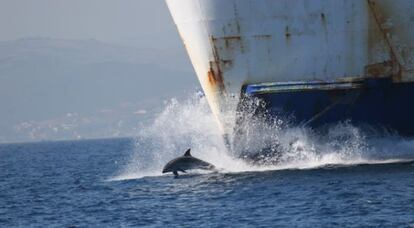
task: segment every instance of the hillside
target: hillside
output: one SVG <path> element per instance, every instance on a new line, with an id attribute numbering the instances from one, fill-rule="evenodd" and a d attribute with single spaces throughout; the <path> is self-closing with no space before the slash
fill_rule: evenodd
<path id="1" fill-rule="evenodd" d="M 0 42 L 0 107 L 0 129 L 0 141 L 21 141 L 42 139 L 43 136 L 30 136 L 29 132 L 40 125 L 44 126 L 50 120 L 61 119 L 74 112 L 77 116 L 98 118 L 93 125 L 98 125 L 91 129 L 87 127 L 82 132 L 78 132 L 74 135 L 87 138 L 94 132 L 93 137 L 109 137 L 113 133 L 95 132 L 102 128 L 108 129 L 106 122 L 130 121 L 137 122 L 150 115 L 152 109 L 159 107 L 162 101 L 171 97 L 179 97 L 197 89 L 198 85 L 191 66 L 184 51 L 140 49 L 103 43 L 95 40 L 65 40 L 42 38 L 34 38 Z M 99 117 L 102 110 L 114 110 L 111 115 L 110 120 L 106 117 Z M 134 113 L 138 110 L 145 110 L 146 115 L 134 115 L 130 118 L 124 115 L 129 112 Z M 56 135 L 57 139 L 64 139 L 73 137 L 73 131 L 68 134 L 60 133 Z M 22 124 L 26 126 L 33 125 L 30 129 L 22 130 Z M 57 129 L 54 125 L 49 129 Z"/>

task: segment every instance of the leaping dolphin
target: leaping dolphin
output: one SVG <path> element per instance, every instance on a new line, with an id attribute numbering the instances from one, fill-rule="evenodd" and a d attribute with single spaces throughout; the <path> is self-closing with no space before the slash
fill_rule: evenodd
<path id="1" fill-rule="evenodd" d="M 215 166 L 209 163 L 199 159 L 192 156 L 190 152 L 191 149 L 188 149 L 183 156 L 174 159 L 167 163 L 164 167 L 162 171 L 162 173 L 173 172 L 174 176 L 178 176 L 178 171 L 185 173 L 186 173 L 186 170 L 197 169 L 210 170 L 214 170 Z"/>

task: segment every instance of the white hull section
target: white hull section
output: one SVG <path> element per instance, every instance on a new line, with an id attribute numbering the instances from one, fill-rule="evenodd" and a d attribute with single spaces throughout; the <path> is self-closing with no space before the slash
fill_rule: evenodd
<path id="1" fill-rule="evenodd" d="M 226 133 L 230 128 L 222 113 L 235 110 L 238 102 L 228 102 L 228 97 L 233 97 L 237 101 L 244 85 L 257 83 L 272 82 L 343 80 L 347 78 L 366 77 L 393 77 L 396 82 L 413 81 L 414 61 L 414 1 L 408 0 L 167 0 L 168 6 L 187 50 L 200 82 L 214 114 Z"/>

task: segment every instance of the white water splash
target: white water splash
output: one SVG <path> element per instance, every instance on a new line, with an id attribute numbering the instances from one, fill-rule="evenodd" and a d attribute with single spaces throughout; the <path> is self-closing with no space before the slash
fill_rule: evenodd
<path id="1" fill-rule="evenodd" d="M 271 126 L 252 122 L 247 130 L 249 133 L 244 146 L 260 151 L 260 148 L 266 148 L 274 146 L 283 151 L 282 155 L 278 157 L 277 165 L 253 165 L 229 153 L 225 147 L 221 133 L 205 99 L 195 96 L 183 102 L 173 99 L 167 104 L 165 109 L 156 118 L 152 124 L 142 127 L 136 139 L 136 146 L 129 163 L 122 172 L 110 180 L 120 180 L 140 178 L 146 176 L 159 176 L 164 165 L 170 160 L 183 154 L 186 149 L 191 148 L 193 156 L 200 158 L 213 164 L 223 172 L 240 172 L 288 169 L 307 169 L 330 165 L 347 165 L 398 162 L 414 158 L 414 140 L 401 138 L 397 136 L 376 137 L 368 139 L 360 129 L 347 122 L 338 124 L 330 128 L 324 133 L 316 133 L 309 128 L 299 127 L 280 128 L 278 121 Z"/>

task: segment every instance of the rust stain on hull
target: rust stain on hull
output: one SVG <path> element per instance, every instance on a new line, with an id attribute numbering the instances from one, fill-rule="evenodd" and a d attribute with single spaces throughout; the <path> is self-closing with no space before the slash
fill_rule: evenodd
<path id="1" fill-rule="evenodd" d="M 285 35 L 287 41 L 288 39 L 288 42 L 291 37 L 291 33 L 288 25 L 287 27 L 286 25 L 285 30 Z"/>
<path id="2" fill-rule="evenodd" d="M 392 29 L 386 26 L 387 22 L 387 18 L 384 16 L 383 11 L 377 3 L 376 0 L 367 0 L 368 6 L 372 13 L 373 18 L 389 51 L 391 59 L 383 63 L 379 63 L 370 65 L 365 68 L 367 76 L 379 77 L 377 76 L 391 76 L 395 82 L 400 82 L 403 80 L 402 75 L 403 70 L 404 72 L 404 67 L 399 61 L 397 52 L 396 47 L 395 48 L 391 39 L 391 35 Z M 387 73 L 389 75 L 383 75 Z"/>
<path id="3" fill-rule="evenodd" d="M 220 91 L 224 92 L 225 90 L 223 77 L 220 69 L 216 63 L 211 61 L 209 70 L 207 73 L 208 80 L 211 86 L 218 88 Z"/>
<path id="4" fill-rule="evenodd" d="M 365 75 L 368 77 L 378 78 L 383 77 L 388 77 L 392 75 L 393 75 L 393 62 L 391 61 L 383 61 L 385 62 L 373 64 L 365 66 Z"/>
<path id="5" fill-rule="evenodd" d="M 272 37 L 272 35 L 266 34 L 262 34 L 258 35 L 254 35 L 253 37 L 256 39 L 271 39 Z"/>
<path id="6" fill-rule="evenodd" d="M 210 39 L 211 44 L 213 49 L 212 51 L 213 55 L 213 61 L 209 61 L 209 70 L 207 74 L 208 81 L 210 85 L 211 86 L 216 89 L 221 93 L 225 93 L 225 88 L 224 81 L 221 68 L 220 65 L 221 60 L 220 59 L 217 48 L 215 44 L 215 43 L 217 39 L 211 36 Z"/>

